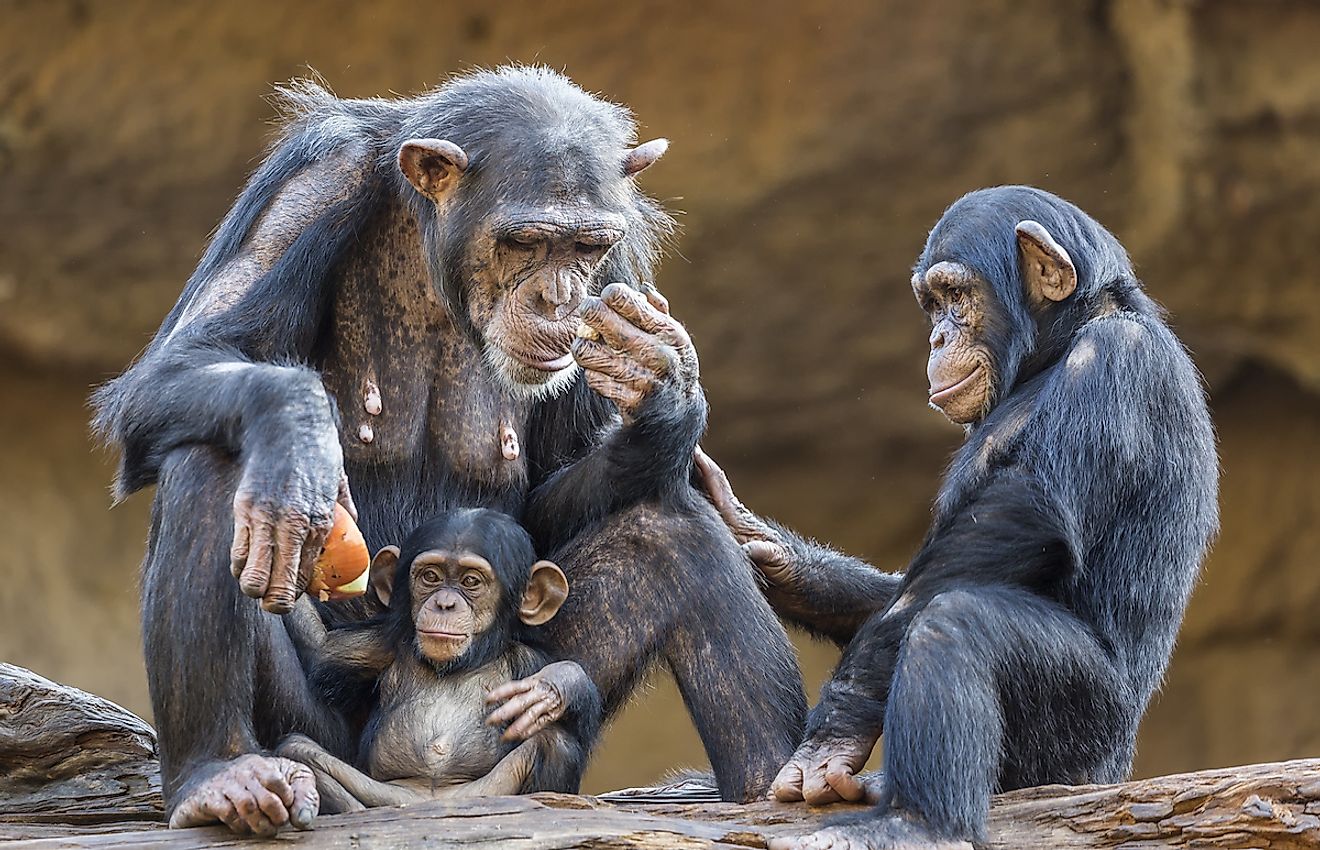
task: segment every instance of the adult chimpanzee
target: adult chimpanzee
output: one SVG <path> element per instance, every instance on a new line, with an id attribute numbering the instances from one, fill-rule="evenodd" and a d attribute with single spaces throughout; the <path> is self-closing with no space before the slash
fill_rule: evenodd
<path id="1" fill-rule="evenodd" d="M 327 631 L 308 596 L 302 596 L 285 622 L 315 682 L 329 689 L 328 701 L 334 703 L 349 695 L 348 711 L 355 709 L 352 682 L 369 683 L 377 698 L 357 753 L 365 774 L 302 735 L 289 736 L 275 752 L 311 767 L 316 774 L 321 812 L 339 812 L 446 797 L 557 791 L 575 794 L 599 725 L 601 706 L 598 691 L 578 664 L 553 660 L 536 645 L 535 628 L 553 619 L 570 591 L 565 576 L 553 562 L 536 560 L 530 535 L 508 516 L 482 508 L 443 513 L 415 529 L 400 547 L 383 547 L 371 564 L 371 590 L 389 609 L 376 619 Z M 488 715 L 490 704 L 503 703 Z"/>
<path id="2" fill-rule="evenodd" d="M 1192 584 L 1217 525 L 1217 461 L 1212 427 L 1198 373 L 1136 278 L 1125 250 L 1109 232 L 1072 204 L 1032 187 L 1004 187 L 968 193 L 935 224 L 916 266 L 911 286 L 930 321 L 930 403 L 968 431 L 939 491 L 931 529 L 905 574 L 889 575 L 761 520 L 740 506 L 719 469 L 701 457 L 702 473 L 727 521 L 774 586 L 773 601 L 783 614 L 848 646 L 811 716 L 805 741 L 773 783 L 778 798 L 818 803 L 867 796 L 856 776 L 883 730 L 885 767 L 876 810 L 801 839 L 773 843 L 798 848 L 890 848 L 961 842 L 982 837 L 991 792 L 1040 784 L 1117 781 L 1129 772 L 1138 722 L 1166 667 Z"/>
<path id="3" fill-rule="evenodd" d="M 311 694 L 281 619 L 304 587 L 337 500 L 352 505 L 371 548 L 400 540 L 423 519 L 455 507 L 496 508 L 524 522 L 541 552 L 563 566 L 576 591 L 546 631 L 552 653 L 579 661 L 600 689 L 608 717 L 656 659 L 674 673 L 727 798 L 762 794 L 800 736 L 806 704 L 792 649 L 736 542 L 688 479 L 707 411 L 692 342 L 646 283 L 671 220 L 636 188 L 634 177 L 664 152 L 662 139 L 635 146 L 635 125 L 626 109 L 595 99 L 553 71 L 516 67 L 470 74 L 410 100 L 341 100 L 310 84 L 287 93 L 293 117 L 226 217 L 177 303 L 139 361 L 97 395 L 99 426 L 121 448 L 120 495 L 158 482 L 144 574 L 144 640 L 168 801 L 234 799 L 249 824 L 261 824 L 252 788 L 273 788 L 283 800 L 265 814 L 273 825 L 307 809 L 308 776 L 288 788 L 293 763 L 260 755 L 288 732 L 303 731 L 335 753 L 349 754 L 354 735 Z M 601 339 L 576 337 L 581 322 Z"/>

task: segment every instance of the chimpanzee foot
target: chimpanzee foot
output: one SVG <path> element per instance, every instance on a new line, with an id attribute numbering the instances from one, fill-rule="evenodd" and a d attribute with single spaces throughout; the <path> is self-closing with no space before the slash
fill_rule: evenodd
<path id="1" fill-rule="evenodd" d="M 935 833 L 921 820 L 914 816 L 893 813 L 877 815 L 874 811 L 832 819 L 829 825 L 818 831 L 805 836 L 776 838 L 769 842 L 770 850 L 972 850 L 972 843 L 946 838 Z"/>
<path id="2" fill-rule="evenodd" d="M 309 827 L 318 812 L 319 798 L 313 773 L 307 766 L 285 758 L 247 754 L 221 765 L 218 770 L 195 784 L 173 811 L 168 825 L 172 828 L 182 828 L 222 822 L 237 834 L 273 835 L 286 824 L 301 829 Z"/>

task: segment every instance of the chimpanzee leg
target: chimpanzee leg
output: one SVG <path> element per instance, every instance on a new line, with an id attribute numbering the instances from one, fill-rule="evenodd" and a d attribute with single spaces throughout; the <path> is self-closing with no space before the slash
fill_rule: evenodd
<path id="1" fill-rule="evenodd" d="M 571 590 L 565 608 L 548 626 L 555 649 L 582 664 L 602 693 L 607 717 L 622 704 L 652 660 L 661 656 L 672 671 L 705 746 L 723 797 L 743 801 L 764 795 L 776 773 L 799 743 L 805 718 L 805 694 L 795 655 L 783 628 L 764 599 L 748 561 L 709 504 L 694 496 L 690 503 L 675 508 L 641 505 L 615 516 L 566 545 L 554 558 L 568 574 Z"/>
<path id="2" fill-rule="evenodd" d="M 879 809 L 838 822 L 813 836 L 773 846 L 798 847 L 878 848 L 982 839 L 992 792 L 1054 782 L 1071 784 L 1119 779 L 1115 766 L 1130 749 L 1136 714 L 1122 678 L 1089 629 L 1061 606 L 1023 590 L 1001 587 L 948 591 L 935 596 L 913 620 L 899 653 L 885 713 L 884 740 L 885 773 Z"/>
<path id="3" fill-rule="evenodd" d="M 232 503 L 238 473 L 237 464 L 215 449 L 196 447 L 177 450 L 165 461 L 159 479 L 144 570 L 143 625 L 148 680 L 160 745 L 162 771 L 167 801 L 174 806 L 226 760 L 272 748 L 281 734 L 302 730 L 334 751 L 344 751 L 349 743 L 347 724 L 318 704 L 310 690 L 281 618 L 263 611 L 257 601 L 243 595 L 230 569 L 230 546 L 233 530 Z"/>

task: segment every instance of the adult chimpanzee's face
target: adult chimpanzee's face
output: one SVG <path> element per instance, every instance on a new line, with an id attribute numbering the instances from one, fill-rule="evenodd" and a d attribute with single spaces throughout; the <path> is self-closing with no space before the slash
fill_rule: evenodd
<path id="1" fill-rule="evenodd" d="M 964 424 L 978 421 L 988 412 L 993 400 L 995 365 L 993 353 L 986 343 L 984 330 L 991 296 L 989 286 L 972 270 L 957 262 L 943 261 L 913 276 L 912 287 L 919 303 L 928 316 L 932 325 L 927 373 L 929 381 L 929 403 L 955 423 Z"/>
<path id="2" fill-rule="evenodd" d="M 513 203 L 497 209 L 467 246 L 468 318 L 484 339 L 487 359 L 510 388 L 530 396 L 549 395 L 572 380 L 578 369 L 570 350 L 579 321 L 579 309 L 584 297 L 599 291 L 603 283 L 595 278 L 610 250 L 625 236 L 626 220 L 622 215 L 581 202 L 552 202 L 536 207 Z"/>
<path id="3" fill-rule="evenodd" d="M 462 280 L 466 319 L 480 337 L 486 358 L 497 376 L 512 393 L 533 399 L 548 397 L 571 385 L 579 369 L 570 351 L 579 323 L 579 309 L 586 295 L 598 293 L 605 283 L 599 275 L 614 247 L 628 236 L 628 212 L 639 198 L 631 178 L 657 160 L 668 149 L 666 140 L 655 140 L 631 149 L 599 150 L 570 145 L 531 159 L 531 169 L 510 149 L 487 155 L 480 174 L 465 176 L 468 155 L 455 144 L 442 140 L 414 139 L 401 146 L 399 166 L 417 191 L 433 201 L 442 220 L 451 212 L 460 179 L 466 182 L 459 230 L 449 229 L 463 244 L 457 274 Z"/>

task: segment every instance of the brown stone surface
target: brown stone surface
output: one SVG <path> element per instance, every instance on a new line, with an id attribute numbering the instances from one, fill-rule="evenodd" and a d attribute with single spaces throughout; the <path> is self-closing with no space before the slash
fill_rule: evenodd
<path id="1" fill-rule="evenodd" d="M 1194 601 L 1165 694 L 1146 722 L 1138 768 L 1144 774 L 1320 753 L 1320 617 L 1317 456 L 1320 445 L 1320 291 L 1312 255 L 1320 233 L 1320 8 L 1303 2 L 886 2 L 445 3 L 196 3 L 10 0 L 0 13 L 0 507 L 0 657 L 148 713 L 136 627 L 136 566 L 146 532 L 146 497 L 108 512 L 109 461 L 88 448 L 83 401 L 90 385 L 123 366 L 158 324 L 268 136 L 270 85 L 315 67 L 346 96 L 418 90 L 454 69 L 506 60 L 544 61 L 637 110 L 647 135 L 668 135 L 672 152 L 642 182 L 681 211 L 685 231 L 659 282 L 695 335 L 714 412 L 708 445 L 752 505 L 885 566 L 901 564 L 921 535 L 942 462 L 959 433 L 923 407 L 923 328 L 905 281 L 926 229 L 961 191 L 1001 182 L 1032 182 L 1075 199 L 1118 232 L 1208 376 L 1224 450 L 1224 532 Z M 638 784 L 701 754 L 672 688 L 662 684 L 611 730 L 588 787 Z M 827 671 L 832 650 L 805 647 L 813 688 Z"/>

